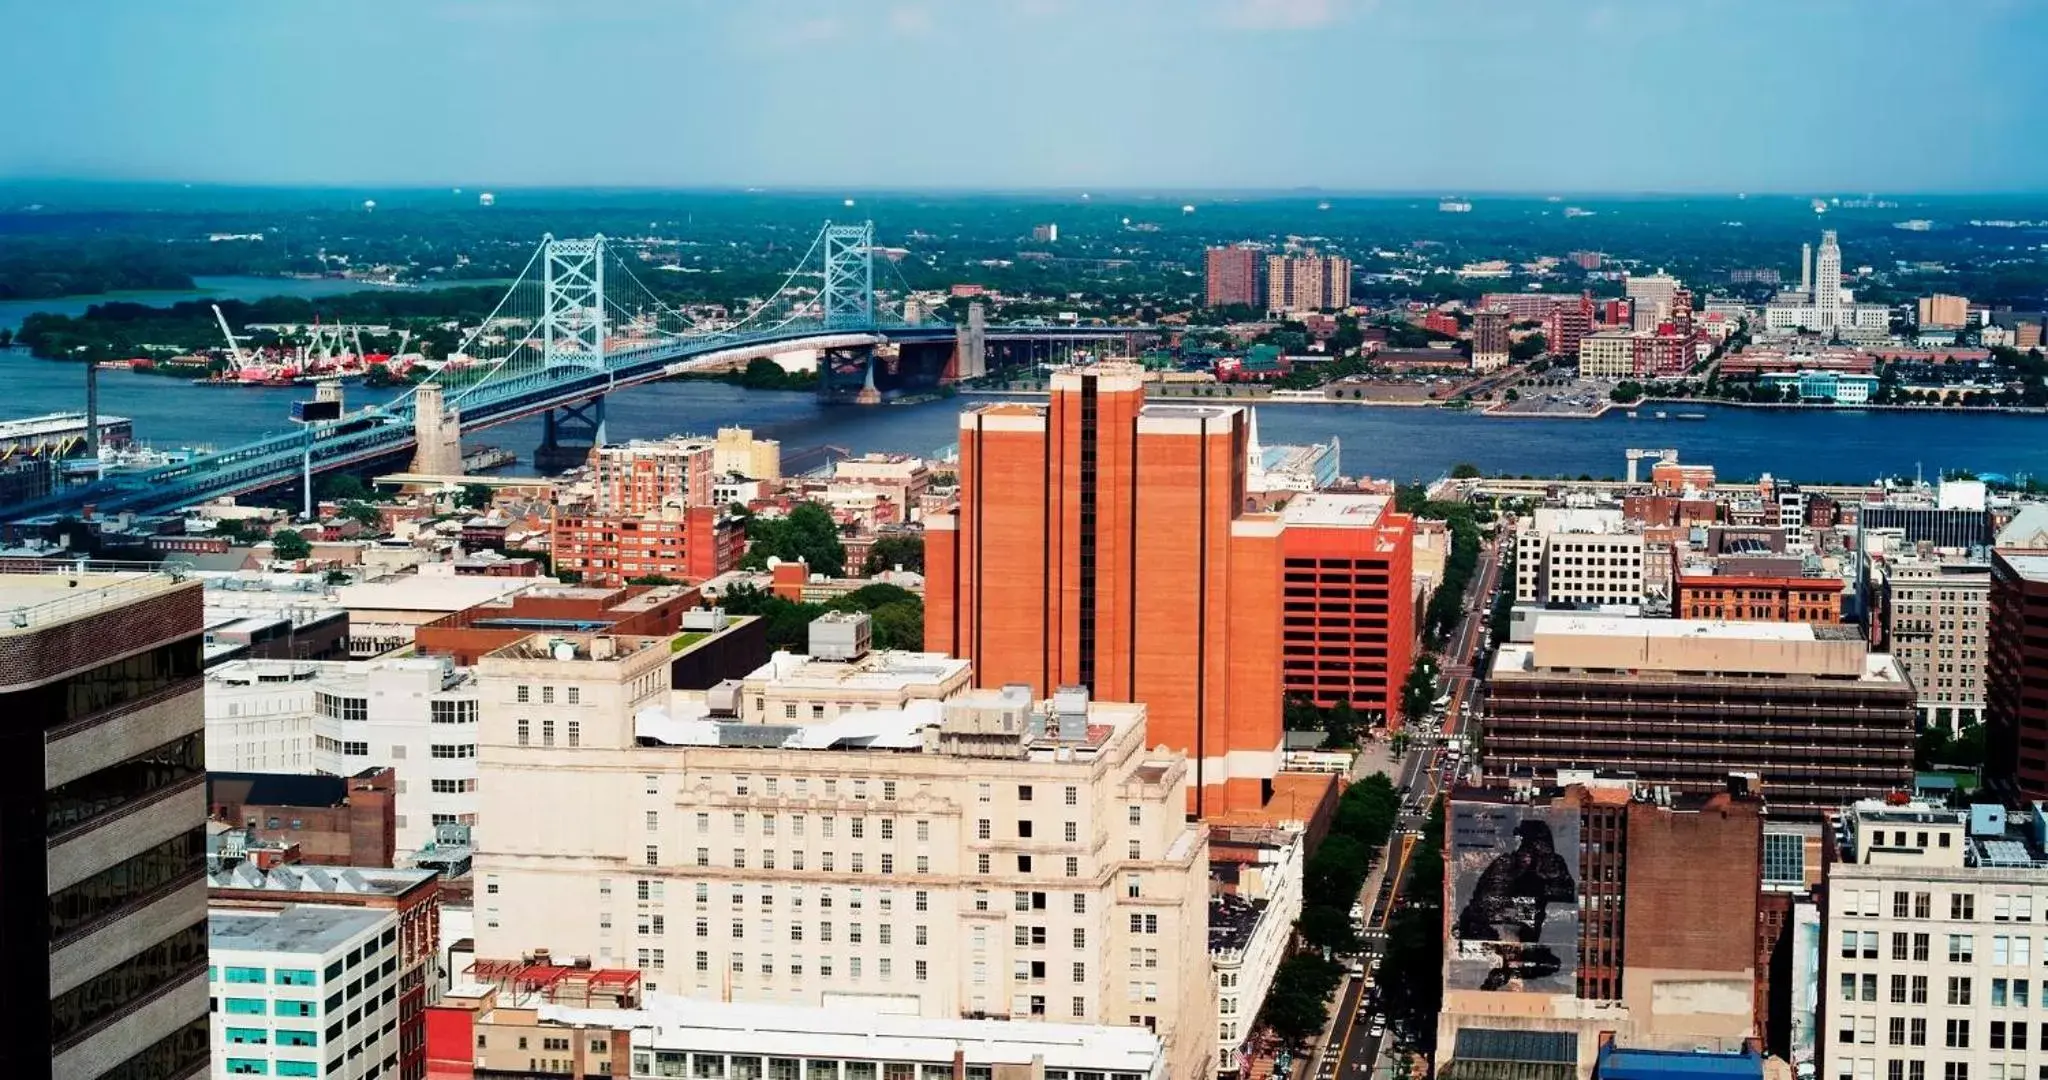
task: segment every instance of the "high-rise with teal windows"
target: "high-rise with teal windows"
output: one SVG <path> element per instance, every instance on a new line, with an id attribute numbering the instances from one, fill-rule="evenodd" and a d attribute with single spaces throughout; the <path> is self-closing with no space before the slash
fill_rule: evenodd
<path id="1" fill-rule="evenodd" d="M 213 1077 L 247 1076 L 321 1077 L 333 1080 L 399 1080 L 401 951 L 398 913 L 393 909 L 296 904 L 278 908 L 214 907 L 209 920 L 211 951 L 208 985 L 211 999 Z"/>

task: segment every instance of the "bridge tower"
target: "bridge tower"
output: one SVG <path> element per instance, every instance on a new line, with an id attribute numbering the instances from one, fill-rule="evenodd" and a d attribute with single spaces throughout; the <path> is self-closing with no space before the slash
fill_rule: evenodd
<path id="1" fill-rule="evenodd" d="M 954 367 L 955 378 L 962 381 L 986 376 L 986 317 L 984 305 L 978 301 L 969 303 L 966 323 L 956 329 L 956 355 Z"/>
<path id="2" fill-rule="evenodd" d="M 608 330 L 605 291 L 606 240 L 601 234 L 588 239 L 558 239 L 549 234 L 544 241 L 542 341 L 545 368 L 580 368 L 601 371 L 605 368 Z M 591 448 L 602 443 L 605 436 L 605 397 L 600 393 L 582 402 L 544 412 L 542 444 L 534 452 L 534 465 L 544 473 L 559 472 L 585 463 Z"/>
<path id="3" fill-rule="evenodd" d="M 873 224 L 870 220 L 859 225 L 825 225 L 822 300 L 824 324 L 829 329 L 870 330 L 875 327 L 873 277 Z"/>
<path id="4" fill-rule="evenodd" d="M 445 403 L 443 388 L 435 382 L 424 382 L 414 390 L 414 424 L 416 440 L 416 451 L 410 471 L 415 474 L 434 475 L 460 475 L 463 471 L 463 460 L 459 408 Z"/>

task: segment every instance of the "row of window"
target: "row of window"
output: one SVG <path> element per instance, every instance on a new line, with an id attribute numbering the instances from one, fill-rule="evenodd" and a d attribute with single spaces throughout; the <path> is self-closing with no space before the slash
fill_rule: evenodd
<path id="1" fill-rule="evenodd" d="M 54 836 L 205 773 L 204 732 L 196 731 L 48 790 L 46 797 L 46 835 Z"/>
<path id="2" fill-rule="evenodd" d="M 515 687 L 515 701 L 524 704 L 532 702 L 532 687 L 522 684 Z M 556 686 L 541 686 L 539 699 L 541 704 L 553 704 L 556 700 Z M 565 689 L 564 700 L 566 704 L 580 704 L 580 688 L 572 686 Z"/>
<path id="3" fill-rule="evenodd" d="M 2032 939 L 2024 936 L 1990 935 L 1990 963 L 1996 966 L 2025 966 L 2031 963 Z M 1891 932 L 1890 937 L 1890 958 L 1897 961 L 1929 962 L 1932 950 L 1932 935 L 1925 933 Z M 1842 930 L 1840 937 L 1840 956 L 1845 959 L 1879 959 L 1879 931 Z M 1975 963 L 1976 934 L 1947 934 L 1946 939 L 1946 956 L 1949 963 Z"/>
<path id="4" fill-rule="evenodd" d="M 1884 1044 L 1890 1046 L 1927 1046 L 1929 1038 L 1928 1019 L 1921 1017 L 1892 1017 L 1886 1022 Z M 1994 1020 L 1986 1025 L 1987 1048 L 1997 1050 L 2025 1050 L 2029 1048 L 2029 1024 Z M 1844 1045 L 1874 1045 L 1878 1044 L 1877 1017 L 1845 1015 L 1836 1018 L 1837 1042 Z M 1971 1047 L 1972 1021 L 1967 1018 L 1951 1018 L 1942 1021 L 1943 1046 L 1952 1049 L 1967 1049 Z M 2042 1024 L 2040 1045 L 2048 1046 L 2048 1024 Z"/>

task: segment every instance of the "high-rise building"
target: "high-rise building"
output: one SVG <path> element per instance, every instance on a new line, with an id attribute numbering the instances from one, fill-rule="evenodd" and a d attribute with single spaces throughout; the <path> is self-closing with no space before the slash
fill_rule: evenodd
<path id="1" fill-rule="evenodd" d="M 1446 889 L 1444 990 L 1438 1029 L 1438 1066 L 1442 1076 L 1586 1076 L 1604 1038 L 1635 1048 L 1737 1051 L 1760 1035 L 1764 1022 L 1756 1007 L 1757 933 L 1763 804 L 1747 781 L 1737 777 L 1712 794 L 1683 795 L 1583 772 L 1560 785 L 1526 783 L 1514 789 L 1455 789 L 1446 811 Z M 1508 1058 L 1527 1064 L 1550 1061 L 1563 1069 L 1497 1072 L 1483 1067 L 1501 1036 L 1519 1036 L 1527 1051 L 1550 1042 L 1553 1053 Z"/>
<path id="2" fill-rule="evenodd" d="M 1493 371 L 1508 364 L 1511 347 L 1508 313 L 1498 310 L 1482 310 L 1474 313 L 1472 329 L 1472 357 L 1474 370 L 1482 372 Z"/>
<path id="3" fill-rule="evenodd" d="M 1989 621 L 1985 637 L 1987 643 L 1985 709 L 1993 749 L 1991 761 L 2011 761 L 2018 787 L 2031 798 L 2048 798 L 2048 552 L 1998 550 L 1992 555 Z"/>
<path id="4" fill-rule="evenodd" d="M 674 438 L 660 441 L 641 441 L 597 446 L 591 453 L 595 491 L 592 507 L 600 514 L 638 515 L 659 511 L 670 499 L 680 499 L 687 506 L 709 506 L 717 443 L 701 439 Z"/>
<path id="5" fill-rule="evenodd" d="M 1339 309 L 1349 306 L 1351 262 L 1342 256 L 1324 256 L 1311 252 L 1301 256 L 1269 255 L 1266 259 L 1266 308 L 1273 312 L 1298 312 Z"/>
<path id="6" fill-rule="evenodd" d="M 1301 695 L 1325 707 L 1341 700 L 1360 710 L 1377 711 L 1397 726 L 1400 720 L 1400 690 L 1412 662 L 1416 634 L 1412 602 L 1413 522 L 1410 516 L 1392 512 L 1390 498 L 1380 495 L 1305 493 L 1290 499 L 1282 511 L 1283 686 L 1289 695 Z"/>
<path id="7" fill-rule="evenodd" d="M 1632 328 L 1639 331 L 1655 331 L 1659 325 L 1671 318 L 1674 298 L 1681 285 L 1677 278 L 1662 272 L 1649 275 L 1630 275 L 1625 280 L 1625 293 L 1631 302 L 1633 323 Z"/>
<path id="8" fill-rule="evenodd" d="M 1944 562 L 1914 557 L 1890 562 L 1883 571 L 1885 647 L 1898 661 L 1919 693 L 1918 706 L 1922 726 L 1940 724 L 1958 731 L 1982 721 L 1986 691 L 1986 668 L 1989 649 L 1991 580 L 1988 566 L 1981 562 Z"/>
<path id="9" fill-rule="evenodd" d="M 510 959 L 536 954 L 642 971 L 647 991 L 728 1001 L 863 1007 L 938 1019 L 985 1016 L 1151 1028 L 1166 1040 L 1174 1077 L 1213 1074 L 1218 1024 L 1208 948 L 1208 831 L 1186 820 L 1190 764 L 1147 732 L 1145 706 L 1096 702 L 1072 688 L 1040 701 L 1024 686 L 843 715 L 834 721 L 751 724 L 670 703 L 670 639 L 575 635 L 535 636 L 478 663 L 485 708 L 480 730 L 483 813 L 491 827 L 475 856 L 477 956 Z"/>
<path id="10" fill-rule="evenodd" d="M 1636 605 L 1642 603 L 1644 580 L 1644 536 L 1628 527 L 1619 509 L 1590 507 L 1539 507 L 1516 532 L 1516 603 L 1567 606 Z"/>
<path id="11" fill-rule="evenodd" d="M 0 939 L 7 974 L 0 998 L 14 1036 L 0 1056 L 5 1076 L 53 1080 L 144 1077 L 184 1080 L 205 1074 L 209 1059 L 205 861 L 206 812 L 202 659 L 203 615 L 200 583 L 158 574 L 73 571 L 0 575 L 0 605 L 10 616 L 0 627 L 0 700 L 9 719 L 0 741 L 0 759 L 10 778 L 0 789 L 0 835 L 6 932 Z"/>
<path id="12" fill-rule="evenodd" d="M 1969 302 L 1966 297 L 1940 294 L 1930 295 L 1917 300 L 1917 325 L 1923 329 L 1951 329 L 1966 326 L 1969 316 Z"/>
<path id="13" fill-rule="evenodd" d="M 1590 294 L 1583 294 L 1575 300 L 1568 298 L 1551 304 L 1545 316 L 1545 332 L 1548 351 L 1555 356 L 1575 359 L 1579 356 L 1581 340 L 1593 331 L 1593 305 Z"/>
<path id="14" fill-rule="evenodd" d="M 1537 619 L 1531 644 L 1503 644 L 1494 661 L 1485 722 L 1485 775 L 1492 784 L 1579 768 L 1631 774 L 1644 783 L 1697 793 L 1716 791 L 1732 772 L 1757 775 L 1774 814 L 1807 821 L 1847 802 L 1907 790 L 1912 782 L 1915 690 L 1891 656 L 1870 651 L 1855 627 L 1818 627 L 1802 623 L 1721 622 L 1554 614 Z"/>
<path id="15" fill-rule="evenodd" d="M 2038 1026 L 2042 940 L 2033 932 L 2044 886 L 2048 888 L 2048 852 L 2042 848 L 2042 804 L 2010 813 L 1994 801 L 1959 810 L 1918 802 L 1867 800 L 1842 809 L 1824 835 L 1825 879 L 1816 997 L 1818 1076 L 2004 1077 L 2037 1075 L 2043 1055 Z"/>
<path id="16" fill-rule="evenodd" d="M 1237 305 L 1253 306 L 1261 303 L 1264 297 L 1262 282 L 1265 259 L 1255 247 L 1242 245 L 1207 248 L 1205 255 L 1205 304 L 1209 307 Z"/>
<path id="17" fill-rule="evenodd" d="M 1817 324 L 1814 329 L 1832 330 L 1842 327 L 1841 266 L 1841 254 L 1834 230 L 1823 231 L 1815 262 L 1815 277 L 1812 295 L 1812 303 Z"/>
<path id="18" fill-rule="evenodd" d="M 979 686 L 1025 685 L 1044 695 L 1063 685 L 1085 685 L 1100 699 L 1145 701 L 1152 739 L 1191 756 L 1197 812 L 1263 806 L 1281 755 L 1281 518 L 1246 512 L 1248 433 L 1247 411 L 1234 406 L 1145 405 L 1139 369 L 1129 364 L 1107 364 L 1057 372 L 1048 404 L 1001 403 L 968 410 L 960 416 L 959 510 L 927 517 L 925 648 L 973 660 Z"/>
<path id="19" fill-rule="evenodd" d="M 215 908 L 210 915 L 209 989 L 219 1006 L 210 1019 L 214 1078 L 253 1075 L 338 1077 L 349 1080 L 388 1076 L 410 1080 L 425 1077 L 424 1001 L 416 1002 L 412 1031 L 401 1032 L 399 999 L 402 983 L 418 984 L 424 973 L 414 965 L 400 972 L 399 912 L 394 908 L 293 904 L 257 910 L 233 907 Z M 409 1046 L 404 1034 L 418 1040 Z"/>

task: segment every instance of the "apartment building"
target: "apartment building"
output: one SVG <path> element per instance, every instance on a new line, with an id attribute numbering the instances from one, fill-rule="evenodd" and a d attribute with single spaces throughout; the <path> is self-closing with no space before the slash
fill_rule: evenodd
<path id="1" fill-rule="evenodd" d="M 1205 253 L 1205 306 L 1212 307 L 1239 305 L 1251 306 L 1260 303 L 1265 298 L 1264 281 L 1265 257 L 1254 246 L 1242 245 L 1208 248 Z"/>
<path id="2" fill-rule="evenodd" d="M 1473 316 L 1471 346 L 1473 367 L 1478 372 L 1489 372 L 1505 366 L 1509 362 L 1511 346 L 1509 314 L 1500 310 L 1479 310 Z"/>
<path id="3" fill-rule="evenodd" d="M 778 440 L 757 438 L 751 430 L 743 427 L 722 427 L 717 430 L 714 441 L 713 467 L 715 476 L 722 477 L 736 475 L 756 480 L 777 481 L 782 477 L 780 445 Z"/>
<path id="4" fill-rule="evenodd" d="M 311 904 L 283 904 L 266 909 L 243 907 L 214 908 L 209 914 L 208 989 L 211 995 L 212 1076 L 219 1080 L 237 1076 L 334 1077 L 349 1080 L 401 1077 L 399 926 L 396 910 Z M 424 1076 L 423 1054 L 416 1075 Z"/>
<path id="5" fill-rule="evenodd" d="M 648 511 L 628 513 L 607 512 L 591 506 L 564 506 L 549 522 L 553 567 L 567 578 L 589 586 L 618 587 L 645 578 L 664 578 L 672 581 L 701 582 L 738 567 L 746 548 L 744 521 L 711 502 L 692 504 L 674 495 Z"/>
<path id="6" fill-rule="evenodd" d="M 2034 928 L 2048 917 L 2048 861 L 2041 804 L 2009 813 L 1996 803 L 1955 810 L 1924 804 L 1864 800 L 1841 809 L 1828 833 L 1818 999 L 1818 1075 L 1939 1080 L 2034 1077 L 2048 1067 L 2048 1027 L 2039 1023 L 2041 996 L 2048 986 L 2040 976 L 2048 940 Z"/>
<path id="7" fill-rule="evenodd" d="M 1552 614 L 1536 621 L 1532 643 L 1508 643 L 1495 655 L 1485 719 L 1483 768 L 1489 784 L 1580 768 L 1635 775 L 1641 782 L 1698 794 L 1718 790 L 1732 772 L 1758 776 L 1775 815 L 1794 820 L 1817 820 L 1823 812 L 1855 800 L 1911 788 L 1916 691 L 1892 657 L 1869 649 L 1856 628 L 1795 623 L 1723 622 Z"/>
<path id="8" fill-rule="evenodd" d="M 0 854 L 7 929 L 0 942 L 7 977 L 0 995 L 12 1036 L 0 1054 L 0 1074 L 34 1080 L 85 1080 L 105 1076 L 187 1080 L 204 1072 L 208 1059 L 206 1015 L 205 823 L 201 585 L 162 574 L 83 572 L 67 567 L 59 574 L 0 574 L 0 606 L 11 616 L 0 628 L 0 701 L 9 720 L 0 737 Z"/>
<path id="9" fill-rule="evenodd" d="M 535 639 L 491 653 L 477 668 L 483 696 L 481 813 L 491 824 L 476 853 L 479 956 L 554 955 L 642 969 L 649 991 L 746 1002 L 879 1007 L 933 1019 L 985 1016 L 1144 1026 L 1165 1039 L 1174 1077 L 1214 1071 L 1216 1009 L 1205 942 L 1208 835 L 1184 816 L 1191 769 L 1181 754 L 1148 748 L 1144 706 L 1093 702 L 1076 690 L 1040 702 L 1022 686 L 810 723 L 752 724 L 666 717 L 668 640 L 585 635 Z"/>
<path id="10" fill-rule="evenodd" d="M 1940 723 L 1954 730 L 1981 722 L 1985 703 L 1989 641 L 1991 577 L 1989 565 L 1979 562 L 1948 562 L 1914 557 L 1890 561 L 1883 570 L 1884 642 L 1919 692 L 1916 705 L 1922 725 Z"/>
<path id="11" fill-rule="evenodd" d="M 1297 312 L 1337 310 L 1350 306 L 1351 261 L 1341 256 L 1325 256 L 1310 252 L 1304 255 L 1270 255 L 1266 257 L 1266 309 L 1272 312 Z"/>
<path id="12" fill-rule="evenodd" d="M 1644 593 L 1644 538 L 1640 532 L 1629 531 L 1620 509 L 1597 507 L 1539 507 L 1516 535 L 1516 603 L 1564 606 L 1641 605 Z"/>
<path id="13" fill-rule="evenodd" d="M 594 510 L 601 514 L 636 515 L 658 511 L 669 500 L 678 499 L 688 506 L 709 506 L 717 442 L 698 438 L 674 437 L 655 441 L 642 440 L 597 446 L 591 452 Z"/>
<path id="14" fill-rule="evenodd" d="M 1764 1024 L 1756 1008 L 1758 879 L 1763 802 L 1744 778 L 1732 778 L 1719 793 L 1690 796 L 1577 771 L 1563 783 L 1452 791 L 1447 809 L 1444 1003 L 1437 1023 L 1440 1075 L 1588 1076 L 1602 1042 L 1615 1038 L 1642 1048 L 1736 1051 L 1754 1044 Z M 1561 1052 L 1548 1059 L 1572 1069 L 1505 1074 L 1487 1071 L 1489 1044 L 1516 1037 L 1550 1038 Z"/>

